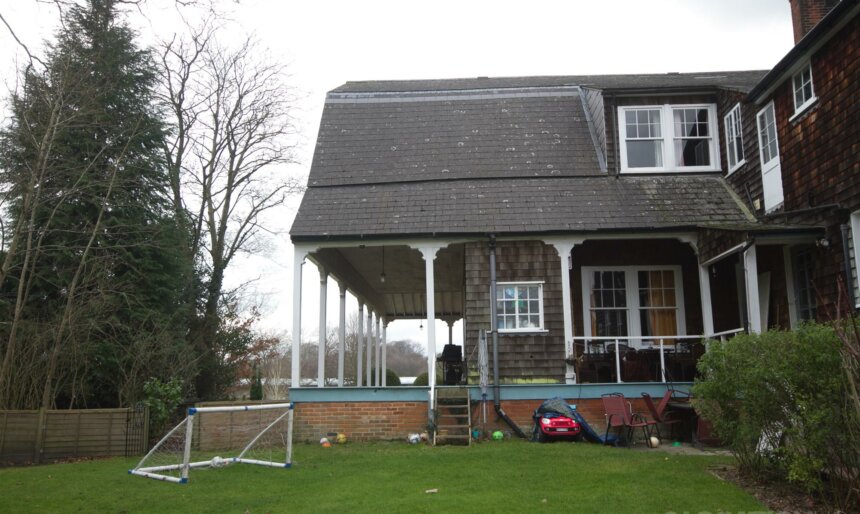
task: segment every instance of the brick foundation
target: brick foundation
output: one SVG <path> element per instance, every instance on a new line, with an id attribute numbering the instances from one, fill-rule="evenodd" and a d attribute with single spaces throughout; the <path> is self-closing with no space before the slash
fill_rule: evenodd
<path id="1" fill-rule="evenodd" d="M 319 402 L 297 403 L 295 410 L 294 441 L 314 442 L 330 433 L 344 433 L 352 441 L 391 440 L 403 440 L 410 433 L 425 431 L 427 420 L 427 402 Z M 501 405 L 506 414 L 519 425 L 524 432 L 530 433 L 532 426 L 532 413 L 541 404 L 543 400 L 502 400 Z M 569 399 L 569 403 L 575 403 L 578 410 L 599 434 L 605 429 L 604 412 L 601 399 Z M 487 431 L 499 430 L 506 431 L 511 430 L 495 413 L 492 401 L 487 401 Z M 482 428 L 481 402 L 473 401 L 471 411 L 473 428 Z M 634 412 L 645 412 L 645 407 L 641 400 L 631 398 Z"/>

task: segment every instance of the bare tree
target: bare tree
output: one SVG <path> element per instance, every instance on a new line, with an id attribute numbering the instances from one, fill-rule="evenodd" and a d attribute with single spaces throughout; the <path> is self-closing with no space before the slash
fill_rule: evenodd
<path id="1" fill-rule="evenodd" d="M 202 284 L 200 320 L 191 336 L 200 353 L 200 374 L 197 381 L 198 395 L 208 397 L 214 395 L 212 374 L 215 364 L 211 350 L 218 328 L 218 305 L 221 300 L 225 273 L 237 253 L 259 251 L 263 239 L 262 235 L 273 230 L 265 225 L 264 214 L 284 203 L 288 197 L 301 191 L 301 184 L 286 173 L 284 165 L 293 162 L 293 121 L 290 115 L 292 96 L 287 86 L 284 66 L 260 56 L 266 55 L 251 38 L 234 49 L 218 44 L 215 35 L 221 28 L 210 20 L 186 37 L 175 38 L 162 45 L 161 71 L 164 87 L 164 100 L 173 118 L 173 136 L 164 149 L 170 168 L 175 211 L 185 218 Z"/>

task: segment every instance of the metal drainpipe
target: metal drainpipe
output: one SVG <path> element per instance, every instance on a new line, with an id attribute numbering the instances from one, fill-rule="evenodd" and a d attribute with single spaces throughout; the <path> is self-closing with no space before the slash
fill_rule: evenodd
<path id="1" fill-rule="evenodd" d="M 853 312 L 857 302 L 854 296 L 855 292 L 850 261 L 849 238 L 850 228 L 848 224 L 842 224 L 840 227 L 842 238 L 843 260 L 845 279 L 845 287 L 849 304 L 848 308 L 849 312 Z M 855 256 L 857 253 L 858 249 L 855 244 Z"/>
<path id="2" fill-rule="evenodd" d="M 493 355 L 493 377 L 494 409 L 497 414 L 514 432 L 519 437 L 525 439 L 526 435 L 513 420 L 509 418 L 501 407 L 500 402 L 499 366 L 498 359 L 497 300 L 496 292 L 497 288 L 496 263 L 496 241 L 495 234 L 490 234 L 489 239 L 490 292 L 490 311 Z"/>

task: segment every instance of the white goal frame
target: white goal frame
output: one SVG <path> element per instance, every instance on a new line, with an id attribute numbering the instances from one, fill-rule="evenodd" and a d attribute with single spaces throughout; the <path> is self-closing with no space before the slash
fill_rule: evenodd
<path id="1" fill-rule="evenodd" d="M 134 469 L 128 470 L 129 474 L 165 481 L 177 483 L 187 483 L 190 469 L 195 468 L 212 466 L 214 459 L 191 462 L 191 452 L 195 415 L 199 413 L 248 411 L 286 409 L 286 411 L 269 424 L 261 431 L 245 446 L 237 457 L 231 457 L 221 460 L 225 464 L 240 463 L 279 468 L 291 468 L 293 431 L 294 403 L 263 404 L 203 407 L 192 407 L 188 409 L 186 418 L 163 437 L 141 460 Z M 251 459 L 243 457 L 265 433 L 287 416 L 287 429 L 286 452 L 284 462 Z M 182 463 L 157 466 L 142 467 L 143 463 L 166 441 L 184 427 L 185 437 Z M 180 477 L 161 474 L 160 472 L 180 469 Z"/>

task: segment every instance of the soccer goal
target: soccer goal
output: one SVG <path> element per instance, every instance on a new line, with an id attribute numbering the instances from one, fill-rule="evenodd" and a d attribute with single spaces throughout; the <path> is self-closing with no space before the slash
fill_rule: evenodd
<path id="1" fill-rule="evenodd" d="M 139 476 L 178 483 L 187 483 L 191 469 L 208 468 L 218 468 L 238 463 L 283 468 L 291 467 L 293 421 L 293 403 L 279 403 L 189 408 L 185 419 L 167 433 L 129 473 Z"/>

